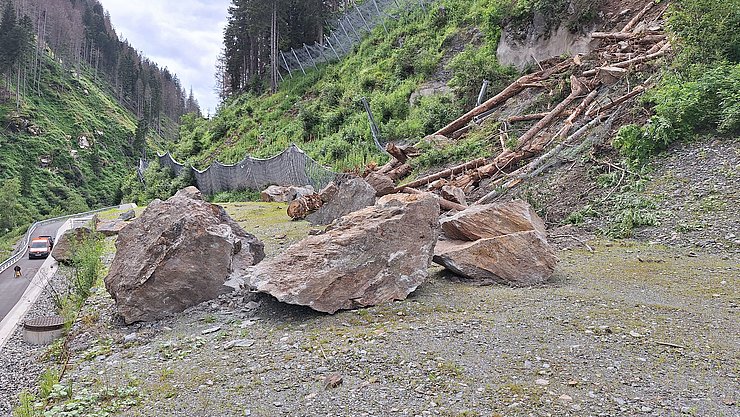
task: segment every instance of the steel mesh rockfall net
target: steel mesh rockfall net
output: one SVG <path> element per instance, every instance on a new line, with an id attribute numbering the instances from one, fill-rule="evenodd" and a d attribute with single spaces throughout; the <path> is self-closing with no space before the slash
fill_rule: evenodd
<path id="1" fill-rule="evenodd" d="M 360 43 L 363 37 L 379 25 L 384 25 L 387 18 L 397 19 L 399 14 L 420 7 L 424 8 L 434 0 L 367 0 L 360 4 L 353 4 L 347 12 L 334 20 L 327 22 L 328 33 L 321 42 L 317 42 L 312 45 L 303 45 L 303 47 L 282 51 L 278 61 L 282 70 L 287 71 L 290 77 L 296 72 L 304 73 L 307 68 L 316 67 L 317 64 L 339 59 L 351 51 L 354 46 Z"/>
<path id="2" fill-rule="evenodd" d="M 241 161 L 231 165 L 227 165 L 216 162 L 206 169 L 202 171 L 193 168 L 196 184 L 199 190 L 205 194 L 212 195 L 219 192 L 249 189 L 260 191 L 271 185 L 294 186 L 312 185 L 318 192 L 332 181 L 346 175 L 329 170 L 311 158 L 303 151 L 294 144 L 281 153 L 271 158 L 261 159 L 248 156 Z M 161 167 L 169 167 L 177 175 L 186 168 L 184 164 L 175 161 L 169 153 L 158 155 L 158 160 Z M 139 172 L 143 179 L 143 173 L 149 165 L 148 161 L 140 160 L 139 167 Z"/>

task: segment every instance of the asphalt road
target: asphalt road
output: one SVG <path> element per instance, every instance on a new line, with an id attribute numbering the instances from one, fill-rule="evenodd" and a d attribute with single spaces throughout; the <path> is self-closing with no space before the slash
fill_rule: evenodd
<path id="1" fill-rule="evenodd" d="M 43 264 L 46 259 L 28 259 L 27 254 L 19 260 L 16 265 L 20 265 L 22 274 L 20 278 L 14 278 L 14 266 L 0 273 L 0 320 L 1 322 L 22 296 L 34 276 Z M 50 235 L 56 237 L 56 233 L 58 229 L 65 221 L 60 221 L 39 227 L 34 233 L 34 237 L 40 235 Z"/>

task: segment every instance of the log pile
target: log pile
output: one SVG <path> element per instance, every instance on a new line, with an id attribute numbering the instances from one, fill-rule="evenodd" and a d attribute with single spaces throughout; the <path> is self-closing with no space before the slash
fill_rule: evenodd
<path id="1" fill-rule="evenodd" d="M 641 94 L 650 87 L 650 78 L 634 85 L 631 77 L 648 65 L 670 53 L 671 46 L 664 32 L 648 26 L 646 15 L 658 19 L 666 9 L 655 11 L 656 2 L 648 2 L 625 26 L 614 32 L 593 32 L 592 38 L 601 44 L 591 53 L 563 59 L 555 58 L 543 63 L 539 71 L 522 76 L 493 97 L 437 131 L 434 136 L 455 139 L 466 134 L 472 122 L 479 123 L 497 114 L 497 110 L 525 91 L 537 94 L 552 94 L 555 85 L 569 79 L 570 90 L 568 95 L 547 111 L 529 114 L 498 116 L 495 120 L 501 124 L 501 152 L 489 158 L 479 158 L 396 187 L 393 192 L 413 192 L 422 186 L 427 191 L 435 192 L 446 186 L 458 187 L 469 194 L 485 179 L 490 179 L 490 186 L 497 189 L 475 203 L 482 204 L 490 202 L 503 190 L 510 189 L 543 169 L 566 148 L 575 146 L 586 137 L 588 132 L 622 109 L 623 105 Z M 412 172 L 408 161 L 419 153 L 416 149 L 402 149 L 390 144 L 387 150 L 393 157 L 387 165 L 372 173 L 375 177 L 380 173 L 395 182 Z M 523 132 L 512 146 L 508 138 L 510 125 L 525 126 Z M 459 210 L 465 206 L 445 200 L 441 202 L 442 209 Z M 392 192 L 387 182 L 384 192 Z"/>

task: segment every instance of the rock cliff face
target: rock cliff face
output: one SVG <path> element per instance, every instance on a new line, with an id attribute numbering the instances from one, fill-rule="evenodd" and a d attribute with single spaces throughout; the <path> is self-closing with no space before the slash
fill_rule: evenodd
<path id="1" fill-rule="evenodd" d="M 242 276 L 247 268 L 264 259 L 264 245 L 254 236 L 246 232 L 226 214 L 222 207 L 204 202 L 197 188 L 188 187 L 164 202 L 156 200 L 137 218 L 121 231 L 116 242 L 117 251 L 109 273 L 105 280 L 106 287 L 116 301 L 118 311 L 127 323 L 156 320 L 216 297 L 225 290 L 223 283 L 233 275 Z"/>
<path id="2" fill-rule="evenodd" d="M 405 298 L 426 280 L 439 230 L 438 221 L 439 206 L 435 198 L 428 196 L 392 194 L 381 198 L 376 205 L 352 213 L 339 219 L 321 235 L 309 237 L 289 248 L 283 253 L 252 268 L 247 276 L 249 284 L 252 288 L 272 295 L 282 302 L 307 306 L 319 311 L 333 313 L 339 310 L 369 306 Z"/>

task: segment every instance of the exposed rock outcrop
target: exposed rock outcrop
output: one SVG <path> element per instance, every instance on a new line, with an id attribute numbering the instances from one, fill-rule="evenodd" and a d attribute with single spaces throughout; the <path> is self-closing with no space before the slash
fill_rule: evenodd
<path id="1" fill-rule="evenodd" d="M 438 220 L 439 206 L 435 198 L 427 195 L 392 194 L 381 198 L 376 205 L 346 215 L 330 226 L 324 234 L 309 237 L 289 248 L 283 253 L 252 268 L 247 275 L 247 281 L 252 288 L 272 295 L 283 302 L 308 306 L 319 311 L 331 313 L 341 310 L 368 306 L 405 298 L 427 279 L 429 266 L 438 234 Z"/>
<path id="2" fill-rule="evenodd" d="M 441 220 L 444 239 L 440 240 L 435 250 L 434 262 L 478 284 L 504 283 L 515 286 L 528 286 L 542 283 L 551 277 L 557 263 L 555 252 L 547 242 L 544 222 L 525 201 L 518 200 L 514 202 L 474 206 L 458 213 L 447 219 Z"/>
<path id="3" fill-rule="evenodd" d="M 118 311 L 127 323 L 156 320 L 181 311 L 198 303 L 215 298 L 225 290 L 224 283 L 231 276 L 243 276 L 246 269 L 264 258 L 264 245 L 254 236 L 246 232 L 226 214 L 222 207 L 203 201 L 200 193 L 195 187 L 187 187 L 165 202 L 156 200 L 137 218 L 121 231 L 116 242 L 117 251 L 109 273 L 105 280 L 106 287 L 116 301 Z"/>

